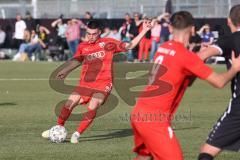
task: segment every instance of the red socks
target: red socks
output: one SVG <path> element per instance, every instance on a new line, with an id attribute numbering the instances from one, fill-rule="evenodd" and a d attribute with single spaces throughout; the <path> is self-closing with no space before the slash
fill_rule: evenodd
<path id="1" fill-rule="evenodd" d="M 88 110 L 88 112 L 86 112 L 83 116 L 83 118 L 79 125 L 78 129 L 77 130 L 80 134 L 84 132 L 87 128 L 93 121 L 96 115 L 97 111 L 98 110 Z M 57 122 L 58 125 L 64 126 L 64 125 L 66 121 L 69 117 L 73 109 L 74 108 L 70 109 L 69 109 L 64 106 L 62 108 L 59 116 Z"/>
<path id="2" fill-rule="evenodd" d="M 93 121 L 96 115 L 97 111 L 98 110 L 89 110 L 88 112 L 84 114 L 82 121 L 81 121 L 77 130 L 81 135 L 86 129 Z"/>
<path id="3" fill-rule="evenodd" d="M 62 108 L 59 116 L 57 122 L 58 125 L 64 126 L 64 125 L 66 121 L 70 115 L 73 109 L 74 108 L 70 109 L 66 108 L 66 106 L 63 106 Z"/>

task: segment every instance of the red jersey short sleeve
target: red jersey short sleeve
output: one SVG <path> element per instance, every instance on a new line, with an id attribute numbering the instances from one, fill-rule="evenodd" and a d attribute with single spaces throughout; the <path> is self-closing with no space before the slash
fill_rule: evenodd
<path id="1" fill-rule="evenodd" d="M 125 42 L 120 41 L 112 38 L 109 38 L 107 44 L 106 42 L 105 50 L 114 50 L 114 53 L 125 52 L 127 51 L 126 48 L 127 43 Z"/>
<path id="2" fill-rule="evenodd" d="M 205 79 L 213 72 L 212 69 L 205 64 L 204 63 L 196 54 L 189 52 L 184 53 L 186 54 L 182 54 L 184 55 L 183 60 L 184 58 L 183 64 L 184 62 L 184 69 L 186 70 L 187 74 L 193 75 L 192 74 L 202 79 Z"/>

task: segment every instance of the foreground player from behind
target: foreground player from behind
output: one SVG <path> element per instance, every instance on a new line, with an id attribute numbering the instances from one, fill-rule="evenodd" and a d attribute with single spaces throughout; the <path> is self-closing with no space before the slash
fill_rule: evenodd
<path id="1" fill-rule="evenodd" d="M 220 153 L 223 149 L 234 151 L 240 151 L 240 74 L 238 73 L 232 81 L 231 88 L 232 92 L 232 96 L 229 102 L 229 105 L 227 109 L 219 119 L 213 127 L 212 131 L 210 133 L 206 142 L 202 147 L 198 159 L 201 160 L 213 160 L 216 155 Z M 228 70 L 233 65 L 230 58 L 233 50 L 238 57 L 240 53 L 240 5 L 232 6 L 228 20 L 228 26 L 230 27 L 232 34 L 228 36 L 225 36 L 219 39 L 214 45 L 210 46 L 206 49 L 199 53 L 199 55 L 203 60 L 211 56 L 216 56 L 216 55 L 225 57 Z"/>
<path id="2" fill-rule="evenodd" d="M 74 108 L 75 107 L 80 104 L 87 104 L 89 101 L 88 112 L 84 116 L 76 132 L 72 134 L 71 143 L 77 143 L 80 136 L 92 122 L 96 115 L 97 109 L 102 105 L 109 95 L 112 88 L 112 69 L 113 57 L 114 53 L 122 52 L 126 52 L 127 50 L 132 49 L 137 45 L 146 32 L 150 30 L 152 26 L 150 21 L 145 21 L 143 25 L 143 29 L 141 33 L 130 42 L 132 43 L 124 43 L 111 38 L 100 38 L 101 31 L 100 30 L 100 24 L 96 21 L 90 21 L 87 26 L 86 32 L 88 41 L 79 44 L 77 52 L 75 54 L 74 59 L 69 62 L 69 65 L 64 68 L 58 73 L 57 77 L 63 80 L 70 72 L 78 67 L 83 63 L 79 86 L 75 90 L 70 96 L 67 101 L 62 108 L 56 124 L 63 126 Z M 49 130 L 47 130 L 42 133 L 42 137 L 49 138 Z"/>
<path id="3" fill-rule="evenodd" d="M 220 88 L 224 87 L 240 70 L 240 57 L 236 58 L 232 54 L 232 66 L 230 70 L 221 74 L 214 73 L 211 68 L 204 64 L 202 60 L 195 54 L 186 49 L 194 22 L 191 13 L 184 11 L 174 13 L 171 19 L 171 25 L 173 32 L 173 40 L 166 42 L 159 47 L 154 59 L 154 64 L 151 75 L 149 84 L 140 95 L 136 105 L 131 114 L 131 122 L 134 134 L 135 147 L 134 150 L 137 154 L 136 160 L 149 160 L 153 158 L 155 160 L 182 160 L 183 158 L 180 146 L 171 127 L 171 120 L 183 96 L 189 82 L 188 80 L 189 76 L 196 76 L 205 80 L 215 87 Z M 158 90 L 159 94 L 155 95 L 152 94 L 154 90 Z"/>

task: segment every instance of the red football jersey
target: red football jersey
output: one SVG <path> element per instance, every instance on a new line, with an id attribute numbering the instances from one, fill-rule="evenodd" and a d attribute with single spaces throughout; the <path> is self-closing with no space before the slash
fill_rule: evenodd
<path id="1" fill-rule="evenodd" d="M 201 59 L 195 54 L 187 50 L 182 43 L 171 40 L 171 41 L 166 42 L 159 47 L 155 55 L 154 60 L 154 64 L 149 81 L 149 84 L 144 90 L 138 99 L 136 106 L 133 113 L 141 116 L 142 113 L 150 113 L 159 114 L 158 117 L 161 114 L 164 114 L 170 118 L 172 118 L 172 115 L 175 111 L 189 83 L 189 77 L 196 76 L 202 79 L 206 79 L 212 72 L 212 69 L 205 65 Z"/>
<path id="2" fill-rule="evenodd" d="M 114 53 L 122 52 L 126 52 L 125 47 L 126 43 L 110 38 L 99 38 L 96 42 L 92 44 L 87 42 L 80 43 L 78 47 L 76 54 L 75 52 L 74 58 L 80 61 L 83 60 L 82 69 L 80 79 L 80 85 L 93 86 L 106 81 L 111 82 L 112 82 L 112 71 L 113 57 Z"/>

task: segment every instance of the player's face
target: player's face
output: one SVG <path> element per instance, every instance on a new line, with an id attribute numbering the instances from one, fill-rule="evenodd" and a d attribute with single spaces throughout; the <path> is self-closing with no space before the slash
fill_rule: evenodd
<path id="1" fill-rule="evenodd" d="M 98 38 L 99 38 L 101 33 L 99 29 L 91 29 L 87 28 L 86 33 L 87 39 L 89 43 L 95 43 Z"/>

